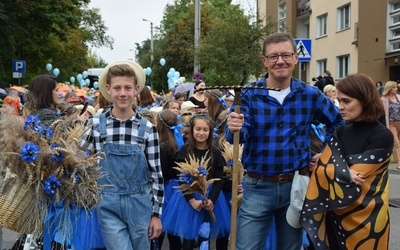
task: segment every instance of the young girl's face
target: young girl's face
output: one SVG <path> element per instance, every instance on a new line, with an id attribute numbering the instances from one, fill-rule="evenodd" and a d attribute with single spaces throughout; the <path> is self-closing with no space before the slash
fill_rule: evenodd
<path id="1" fill-rule="evenodd" d="M 193 124 L 193 137 L 196 144 L 195 146 L 202 146 L 200 147 L 206 146 L 207 140 L 210 134 L 210 129 L 209 125 L 205 120 L 201 119 L 196 119 Z"/>
<path id="2" fill-rule="evenodd" d="M 179 105 L 183 105 L 181 104 L 185 101 L 185 97 L 181 97 L 175 101 L 178 101 Z"/>
<path id="3" fill-rule="evenodd" d="M 173 102 L 171 105 L 170 110 L 176 114 L 178 115 L 180 110 L 180 107 L 178 102 Z"/>

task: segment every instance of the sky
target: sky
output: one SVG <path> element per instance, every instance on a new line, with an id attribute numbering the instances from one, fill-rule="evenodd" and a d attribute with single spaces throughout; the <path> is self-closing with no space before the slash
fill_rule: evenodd
<path id="1" fill-rule="evenodd" d="M 151 26 L 150 21 L 153 22 L 153 37 L 155 34 L 155 27 L 159 26 L 162 19 L 164 10 L 167 4 L 173 5 L 175 0 L 91 0 L 90 6 L 93 8 L 99 8 L 103 20 L 106 27 L 108 27 L 107 34 L 113 38 L 114 38 L 113 50 L 106 48 L 92 48 L 94 52 L 108 63 L 109 63 L 119 60 L 134 59 L 135 51 L 135 43 L 143 44 L 141 43 L 144 41 L 151 38 Z M 241 4 L 241 7 L 246 10 L 255 9 L 256 0 L 233 0 L 233 4 Z M 154 58 L 155 62 L 157 62 L 162 58 Z M 149 22 L 143 21 L 143 19 L 149 20 Z"/>

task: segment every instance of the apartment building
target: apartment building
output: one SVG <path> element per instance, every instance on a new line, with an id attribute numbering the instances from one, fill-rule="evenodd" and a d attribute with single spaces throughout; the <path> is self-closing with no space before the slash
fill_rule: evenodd
<path id="1" fill-rule="evenodd" d="M 368 74 L 375 82 L 380 80 L 384 83 L 389 80 L 400 80 L 400 0 L 275 0 L 257 0 L 258 16 L 266 22 L 271 21 L 277 24 L 277 31 L 290 33 L 295 38 L 302 39 L 309 38 L 312 42 L 311 61 L 299 63 L 295 75 L 304 81 L 311 83 L 313 77 L 321 75 L 324 70 L 329 70 L 336 81 L 349 74 L 358 73 Z"/>

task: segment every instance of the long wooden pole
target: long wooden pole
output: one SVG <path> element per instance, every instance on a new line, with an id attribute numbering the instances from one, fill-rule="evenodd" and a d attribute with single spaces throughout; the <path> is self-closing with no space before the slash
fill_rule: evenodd
<path id="1" fill-rule="evenodd" d="M 230 250 L 236 250 L 236 236 L 237 230 L 236 223 L 238 206 L 238 202 L 237 200 L 238 196 L 239 174 L 239 152 L 240 130 L 233 133 L 234 136 L 233 141 L 233 156 L 232 179 L 232 189 L 231 212 L 231 221 L 230 244 Z M 235 94 L 234 99 L 234 112 L 240 114 L 241 90 L 256 89 L 266 89 L 276 91 L 280 91 L 280 89 L 270 88 L 266 87 L 250 86 L 243 86 L 237 85 L 235 86 L 214 86 L 201 88 L 194 91 L 194 92 L 211 89 L 233 89 Z"/>
<path id="2" fill-rule="evenodd" d="M 230 244 L 230 250 L 236 250 L 236 238 L 237 232 L 236 223 L 238 206 L 238 202 L 237 198 L 238 194 L 239 176 L 239 147 L 240 131 L 236 131 L 233 135 L 234 135 L 233 142 L 233 158 L 232 181 L 232 189 L 231 212 L 231 221 Z M 234 90 L 235 93 L 233 105 L 234 105 L 234 112 L 240 114 L 240 109 L 241 97 L 240 93 L 241 89 L 236 87 Z"/>

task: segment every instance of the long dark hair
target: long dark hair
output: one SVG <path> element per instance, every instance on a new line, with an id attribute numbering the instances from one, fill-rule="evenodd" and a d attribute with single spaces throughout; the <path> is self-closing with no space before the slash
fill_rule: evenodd
<path id="1" fill-rule="evenodd" d="M 177 115 L 173 112 L 169 110 L 163 110 L 158 114 L 157 119 L 156 125 L 157 129 L 159 135 L 160 145 L 164 143 L 169 143 L 173 149 L 175 154 L 178 150 L 178 147 L 174 137 L 174 131 L 170 129 L 172 127 L 177 125 L 178 124 Z"/>
<path id="2" fill-rule="evenodd" d="M 57 81 L 55 76 L 49 75 L 39 75 L 33 79 L 30 83 L 28 88 L 29 92 L 28 92 L 27 96 L 29 103 L 28 107 L 31 109 L 37 110 L 45 108 L 55 108 L 57 103 L 54 103 L 52 91 L 57 87 Z"/>

